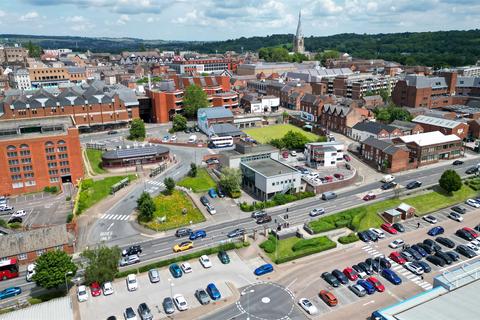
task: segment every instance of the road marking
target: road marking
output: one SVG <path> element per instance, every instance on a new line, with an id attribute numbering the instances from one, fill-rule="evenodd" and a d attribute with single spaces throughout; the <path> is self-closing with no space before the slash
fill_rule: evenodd
<path id="1" fill-rule="evenodd" d="M 297 278 L 296 278 L 290 282 L 286 287 L 287 288 L 289 288 L 295 281 L 296 283 Z"/>
<path id="2" fill-rule="evenodd" d="M 181 172 L 178 171 L 172 175 L 173 177 L 179 174 Z"/>
<path id="3" fill-rule="evenodd" d="M 107 229 L 108 232 L 113 226 L 115 224 L 112 222 Z"/>
<path id="4" fill-rule="evenodd" d="M 363 304 L 363 306 L 370 305 L 368 304 L 373 304 L 375 301 L 376 300 L 372 300 L 368 302 Z"/>

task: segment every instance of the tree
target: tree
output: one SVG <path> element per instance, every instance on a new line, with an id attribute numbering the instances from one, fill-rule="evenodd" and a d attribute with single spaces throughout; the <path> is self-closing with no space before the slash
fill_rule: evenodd
<path id="1" fill-rule="evenodd" d="M 197 175 L 197 170 L 198 172 L 197 165 L 195 163 L 191 163 L 190 168 L 190 170 L 188 174 L 191 177 L 196 177 Z"/>
<path id="2" fill-rule="evenodd" d="M 285 144 L 281 138 L 280 139 L 276 138 L 278 139 L 273 139 L 269 141 L 269 144 L 279 149 L 283 149 L 285 148 Z"/>
<path id="3" fill-rule="evenodd" d="M 121 255 L 121 249 L 117 246 L 113 247 L 101 246 L 94 249 L 88 249 L 82 252 L 81 256 L 86 259 L 85 268 L 85 282 L 89 284 L 96 282 L 101 284 L 108 281 L 113 281 L 118 271 L 118 266 Z"/>
<path id="4" fill-rule="evenodd" d="M 129 139 L 136 140 L 142 140 L 146 137 L 146 132 L 145 125 L 142 119 L 134 119 L 131 124 L 130 131 Z"/>
<path id="5" fill-rule="evenodd" d="M 46 289 L 58 288 L 66 283 L 65 277 L 69 281 L 74 277 L 77 271 L 77 266 L 72 261 L 72 257 L 63 251 L 57 250 L 49 251 L 41 255 L 36 261 L 35 274 L 32 279 L 37 285 Z"/>
<path id="6" fill-rule="evenodd" d="M 156 206 L 152 198 L 148 192 L 143 192 L 139 198 L 137 200 L 137 208 L 139 213 L 138 220 L 147 222 L 152 220 L 154 216 L 154 214 L 156 210 Z"/>
<path id="7" fill-rule="evenodd" d="M 25 47 L 28 51 L 28 53 L 29 57 L 36 58 L 40 57 L 40 56 L 42 52 L 42 48 L 38 45 L 32 43 L 32 41 L 29 41 Z"/>
<path id="8" fill-rule="evenodd" d="M 164 183 L 166 190 L 165 189 L 165 194 L 170 195 L 172 194 L 175 187 L 175 182 L 173 178 L 169 177 L 168 177 L 164 179 Z"/>
<path id="9" fill-rule="evenodd" d="M 308 138 L 306 136 L 299 132 L 292 131 L 288 131 L 284 136 L 282 139 L 286 148 L 291 149 L 302 149 L 306 146 L 304 145 L 309 142 Z"/>
<path id="10" fill-rule="evenodd" d="M 379 92 L 379 94 L 382 98 L 384 102 L 384 103 L 388 103 L 390 101 L 391 93 L 390 95 L 390 90 L 386 89 L 381 89 Z"/>
<path id="11" fill-rule="evenodd" d="M 173 130 L 176 132 L 185 130 L 187 127 L 187 119 L 183 116 L 179 114 L 178 114 L 174 116 L 172 122 L 173 126 Z"/>
<path id="12" fill-rule="evenodd" d="M 234 194 L 240 192 L 240 187 L 242 179 L 242 174 L 240 170 L 240 169 L 226 167 L 224 168 L 223 168 L 221 172 L 219 184 L 223 190 L 232 196 Z"/>
<path id="13" fill-rule="evenodd" d="M 390 123 L 396 120 L 407 121 L 411 121 L 413 117 L 412 116 L 408 111 L 400 107 L 399 107 L 392 103 L 390 103 L 387 107 L 375 108 L 374 110 L 375 118 L 379 121 L 387 123 Z"/>
<path id="14" fill-rule="evenodd" d="M 442 175 L 439 181 L 439 184 L 441 188 L 450 194 L 455 191 L 456 191 L 460 190 L 462 186 L 462 182 L 460 177 L 455 170 L 446 170 Z"/>
<path id="15" fill-rule="evenodd" d="M 198 109 L 205 108 L 209 106 L 209 101 L 208 103 L 207 95 L 200 86 L 194 85 L 189 85 L 185 91 L 183 99 L 183 103 L 186 116 L 190 118 L 196 118 Z"/>

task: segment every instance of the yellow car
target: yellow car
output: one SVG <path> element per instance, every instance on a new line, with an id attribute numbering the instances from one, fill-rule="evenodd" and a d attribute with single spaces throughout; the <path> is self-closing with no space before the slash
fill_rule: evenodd
<path id="1" fill-rule="evenodd" d="M 193 242 L 191 241 L 186 241 L 184 242 L 183 242 L 174 246 L 173 249 L 174 252 L 180 252 L 188 250 L 192 248 L 193 248 Z"/>

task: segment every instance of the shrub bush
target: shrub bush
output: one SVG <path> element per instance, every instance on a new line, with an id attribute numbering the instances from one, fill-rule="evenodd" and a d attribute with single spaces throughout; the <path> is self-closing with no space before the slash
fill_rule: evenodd
<path id="1" fill-rule="evenodd" d="M 301 251 L 313 248 L 320 246 L 323 246 L 327 244 L 332 241 L 329 238 L 325 237 L 318 237 L 314 238 L 308 239 L 303 239 L 295 243 L 292 247 L 292 251 L 296 252 L 297 251 Z"/>
<path id="2" fill-rule="evenodd" d="M 314 233 L 317 233 L 329 231 L 335 229 L 336 227 L 335 225 L 327 221 L 321 220 L 315 220 L 317 221 L 312 221 L 309 225 L 311 229 L 312 229 Z"/>
<path id="3" fill-rule="evenodd" d="M 348 227 L 350 224 L 351 220 L 345 219 L 343 220 L 341 220 L 335 221 L 335 224 L 336 228 Z"/>
<path id="4" fill-rule="evenodd" d="M 267 253 L 273 253 L 275 250 L 276 242 L 276 238 L 272 235 L 270 235 L 268 240 L 265 241 L 260 244 L 260 248 L 261 248 Z"/>
<path id="5" fill-rule="evenodd" d="M 67 217 L 66 222 L 68 223 L 72 222 L 74 216 L 73 213 L 69 213 Z"/>
<path id="6" fill-rule="evenodd" d="M 355 233 L 350 233 L 349 235 L 340 237 L 338 238 L 338 242 L 340 242 L 342 244 L 347 244 L 355 242 L 359 240 L 359 238 L 357 234 Z"/>
<path id="7" fill-rule="evenodd" d="M 332 241 L 326 237 L 319 237 L 322 238 L 326 238 L 325 242 L 321 245 L 311 246 L 307 246 L 307 248 L 303 250 L 297 250 L 294 255 L 287 256 L 281 257 L 276 259 L 275 263 L 278 264 L 284 263 L 290 261 L 297 259 L 313 254 L 332 249 L 336 247 L 337 243 L 333 241 Z M 317 239 L 315 238 L 313 239 L 309 239 L 312 240 Z"/>
<path id="8" fill-rule="evenodd" d="M 17 229 L 21 228 L 22 225 L 20 224 L 22 223 L 16 222 L 12 223 L 9 223 L 8 226 L 12 229 Z"/>
<path id="9" fill-rule="evenodd" d="M 281 205 L 299 200 L 315 196 L 315 193 L 306 191 L 308 192 L 301 192 L 294 194 L 278 194 L 274 196 L 271 200 L 262 202 L 256 202 L 252 204 L 248 204 L 245 202 L 240 205 L 241 210 L 246 212 L 250 211 L 259 210 L 276 206 Z"/>
<path id="10" fill-rule="evenodd" d="M 58 191 L 58 187 L 56 186 L 47 186 L 44 188 L 44 192 L 53 193 L 57 193 Z"/>
<path id="11" fill-rule="evenodd" d="M 240 190 L 236 190 L 238 191 L 234 191 L 230 192 L 230 197 L 234 199 L 240 198 L 242 194 Z"/>

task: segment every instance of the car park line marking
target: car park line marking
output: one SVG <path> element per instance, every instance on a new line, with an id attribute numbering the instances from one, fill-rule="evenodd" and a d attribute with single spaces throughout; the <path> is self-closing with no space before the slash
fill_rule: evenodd
<path id="1" fill-rule="evenodd" d="M 372 304 L 376 301 L 375 300 L 371 300 L 371 301 L 364 303 L 363 306 L 368 306 L 366 305 Z"/>

